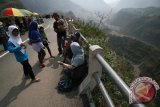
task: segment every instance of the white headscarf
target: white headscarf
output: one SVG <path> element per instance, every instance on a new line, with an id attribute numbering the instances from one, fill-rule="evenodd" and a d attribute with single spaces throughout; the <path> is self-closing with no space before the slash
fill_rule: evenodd
<path id="1" fill-rule="evenodd" d="M 75 42 L 72 42 L 70 46 L 72 51 L 73 55 L 71 62 L 72 65 L 76 67 L 77 67 L 84 63 L 84 52 L 82 48 L 80 47 L 79 43 Z"/>
<path id="2" fill-rule="evenodd" d="M 20 46 L 21 43 L 23 43 L 21 38 L 19 33 L 18 36 L 14 36 L 12 33 L 14 29 L 17 29 L 18 30 L 17 26 L 13 25 L 12 25 L 8 27 L 8 32 L 9 40 L 7 40 L 11 42 L 16 46 Z M 25 53 L 25 49 L 21 49 L 21 52 L 24 54 Z"/>

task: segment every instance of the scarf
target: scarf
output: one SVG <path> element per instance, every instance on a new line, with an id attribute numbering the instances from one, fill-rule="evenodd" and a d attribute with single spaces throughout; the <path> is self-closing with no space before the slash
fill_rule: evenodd
<path id="1" fill-rule="evenodd" d="M 18 29 L 17 30 L 19 29 L 14 25 L 12 25 L 8 27 L 8 32 L 9 40 L 7 40 L 11 42 L 16 46 L 20 46 L 21 43 L 23 43 L 21 38 L 19 33 L 18 36 L 14 36 L 12 33 L 14 29 Z M 24 54 L 25 53 L 25 49 L 21 49 L 20 51 Z"/>

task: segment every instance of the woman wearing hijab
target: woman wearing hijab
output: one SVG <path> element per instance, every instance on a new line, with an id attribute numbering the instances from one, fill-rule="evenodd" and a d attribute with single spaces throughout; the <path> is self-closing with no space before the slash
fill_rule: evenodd
<path id="1" fill-rule="evenodd" d="M 82 79 L 81 76 L 83 75 L 83 71 L 77 72 L 76 73 L 76 68 L 81 67 L 84 63 L 84 52 L 82 48 L 80 47 L 79 43 L 75 42 L 72 42 L 70 46 L 71 48 L 71 50 L 73 54 L 71 61 L 71 64 L 64 63 L 60 61 L 58 63 L 64 67 L 64 68 L 63 70 L 66 75 L 70 77 L 74 80 L 77 81 L 75 80 Z"/>
<path id="2" fill-rule="evenodd" d="M 12 25 L 8 27 L 9 35 L 8 45 L 8 49 L 10 53 L 14 53 L 15 56 L 17 61 L 21 63 L 23 66 L 24 74 L 26 78 L 27 78 L 29 75 L 32 80 L 32 82 L 38 82 L 41 80 L 37 78 L 35 78 L 34 72 L 33 74 L 32 68 L 28 61 L 28 54 L 26 50 L 25 51 L 26 46 L 25 45 L 22 41 L 20 35 L 20 33 L 17 27 L 13 25 Z"/>
<path id="3" fill-rule="evenodd" d="M 29 30 L 29 36 L 30 42 L 32 46 L 33 50 L 35 50 L 38 54 L 38 58 L 39 60 L 41 69 L 42 68 L 46 66 L 43 64 L 44 59 L 46 54 L 44 48 L 45 50 L 45 46 L 43 45 L 40 33 L 38 31 L 38 26 L 37 22 L 33 21 L 30 23 Z"/>

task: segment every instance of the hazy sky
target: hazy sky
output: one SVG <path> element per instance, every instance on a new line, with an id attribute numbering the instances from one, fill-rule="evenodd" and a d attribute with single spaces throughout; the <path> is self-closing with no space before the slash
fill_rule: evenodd
<path id="1" fill-rule="evenodd" d="M 105 2 L 111 6 L 115 6 L 120 0 L 104 0 Z"/>

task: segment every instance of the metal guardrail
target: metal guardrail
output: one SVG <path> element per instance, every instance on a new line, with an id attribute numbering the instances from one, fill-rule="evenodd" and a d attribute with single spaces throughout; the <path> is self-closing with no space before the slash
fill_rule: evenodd
<path id="1" fill-rule="evenodd" d="M 129 88 L 126 84 L 117 74 L 112 68 L 104 59 L 101 54 L 98 54 L 98 52 L 95 56 L 96 59 L 103 68 L 104 70 L 110 78 L 112 81 L 113 82 L 114 82 L 122 94 L 126 99 L 129 103 L 129 96 L 131 92 Z M 92 76 L 95 80 L 103 96 L 105 100 L 104 100 L 107 106 L 108 107 L 115 107 L 115 106 L 109 95 L 104 86 L 101 80 L 99 75 L 97 74 L 99 73 L 94 72 Z M 71 23 L 70 22 L 70 27 L 72 27 L 72 33 L 79 31 L 79 32 L 81 35 L 81 37 L 86 44 L 91 47 L 93 45 L 89 44 L 89 43 L 85 37 L 81 34 L 79 29 L 76 29 L 74 25 Z M 135 103 L 131 104 L 132 107 L 145 107 L 144 105 L 139 103 L 134 99 L 133 99 Z"/>

